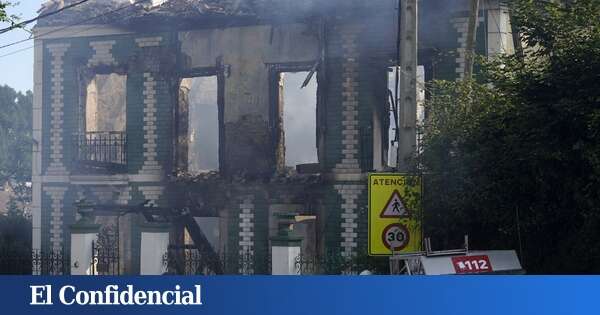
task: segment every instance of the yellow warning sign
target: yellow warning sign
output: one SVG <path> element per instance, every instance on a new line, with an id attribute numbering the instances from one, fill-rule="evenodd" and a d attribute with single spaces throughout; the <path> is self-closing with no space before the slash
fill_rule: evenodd
<path id="1" fill-rule="evenodd" d="M 383 209 L 380 216 L 383 218 L 409 218 L 410 216 L 409 211 L 405 205 L 405 203 L 402 199 L 398 190 L 395 189 L 386 205 Z"/>
<path id="2" fill-rule="evenodd" d="M 422 235 L 421 217 L 422 211 L 421 199 L 422 193 L 422 181 L 419 176 L 387 173 L 371 173 L 369 177 L 369 255 L 375 256 L 412 253 L 421 251 Z"/>

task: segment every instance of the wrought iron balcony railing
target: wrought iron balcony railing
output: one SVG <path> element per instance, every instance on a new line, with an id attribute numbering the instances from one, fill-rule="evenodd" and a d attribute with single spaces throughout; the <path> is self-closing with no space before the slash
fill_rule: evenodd
<path id="1" fill-rule="evenodd" d="M 125 132 L 115 131 L 103 131 L 101 132 L 87 132 L 76 136 L 76 149 L 77 159 L 80 163 L 96 165 L 100 166 L 105 165 L 119 166 L 126 165 L 127 161 L 126 146 L 127 148 L 127 137 Z"/>

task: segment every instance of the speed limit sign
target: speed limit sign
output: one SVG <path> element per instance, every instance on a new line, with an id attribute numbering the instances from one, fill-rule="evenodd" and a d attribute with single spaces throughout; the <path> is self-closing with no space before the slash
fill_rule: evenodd
<path id="1" fill-rule="evenodd" d="M 383 231 L 382 237 L 383 243 L 389 250 L 394 251 L 400 251 L 404 249 L 408 244 L 410 240 L 410 235 L 409 231 L 406 226 L 399 223 L 395 223 L 387 226 Z"/>

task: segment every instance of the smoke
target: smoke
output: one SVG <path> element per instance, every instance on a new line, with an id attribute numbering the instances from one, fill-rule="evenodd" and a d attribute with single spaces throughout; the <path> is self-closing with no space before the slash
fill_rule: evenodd
<path id="1" fill-rule="evenodd" d="M 463 12 L 468 11 L 469 5 L 468 0 L 425 0 L 420 2 L 419 13 L 419 39 L 421 47 L 437 47 L 441 42 L 444 47 L 444 42 L 451 41 L 450 46 L 455 45 L 453 36 L 449 36 L 449 32 L 452 28 L 450 21 L 459 12 Z"/>

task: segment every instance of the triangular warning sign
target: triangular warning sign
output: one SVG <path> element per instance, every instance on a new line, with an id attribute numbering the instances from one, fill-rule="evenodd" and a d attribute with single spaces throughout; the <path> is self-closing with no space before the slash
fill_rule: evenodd
<path id="1" fill-rule="evenodd" d="M 380 215 L 381 218 L 403 218 L 410 217 L 409 209 L 406 207 L 405 203 L 402 199 L 398 190 L 394 190 L 390 198 L 383 209 Z"/>

